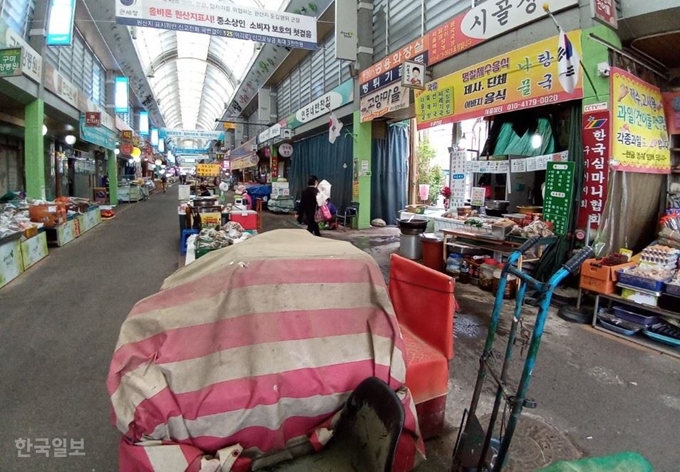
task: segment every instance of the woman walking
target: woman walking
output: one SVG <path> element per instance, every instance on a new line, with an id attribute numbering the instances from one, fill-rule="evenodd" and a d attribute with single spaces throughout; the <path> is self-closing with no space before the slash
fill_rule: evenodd
<path id="1" fill-rule="evenodd" d="M 316 198 L 319 191 L 317 187 L 319 182 L 318 178 L 312 174 L 308 180 L 308 187 L 302 191 L 301 199 L 298 214 L 298 222 L 301 224 L 306 223 L 309 232 L 317 236 L 321 236 L 318 223 L 315 220 L 315 214 L 317 207 L 317 202 Z"/>

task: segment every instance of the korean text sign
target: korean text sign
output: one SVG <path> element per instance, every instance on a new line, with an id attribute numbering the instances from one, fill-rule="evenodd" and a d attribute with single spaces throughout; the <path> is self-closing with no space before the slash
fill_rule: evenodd
<path id="1" fill-rule="evenodd" d="M 361 122 L 369 121 L 389 113 L 406 108 L 410 105 L 409 89 L 407 89 L 398 84 L 396 84 L 377 91 L 367 96 L 361 97 Z"/>
<path id="2" fill-rule="evenodd" d="M 432 65 L 463 52 L 490 39 L 504 34 L 524 25 L 546 17 L 539 0 L 498 0 L 491 2 L 485 2 L 472 8 L 465 12 L 454 17 L 412 42 L 364 70 L 360 73 L 360 82 L 362 86 L 362 95 L 400 79 L 399 65 L 404 61 L 410 60 L 428 65 Z M 551 0 L 550 5 L 551 11 L 555 12 L 578 5 L 578 0 Z M 371 90 L 363 90 L 370 86 Z"/>
<path id="3" fill-rule="evenodd" d="M 180 3 L 171 3 L 161 0 L 137 0 L 133 2 L 126 0 L 116 0 L 116 21 L 120 24 L 199 33 L 260 42 L 296 48 L 315 49 L 317 44 L 317 30 L 315 17 L 282 12 L 265 10 L 213 0 L 184 0 Z"/>
<path id="4" fill-rule="evenodd" d="M 606 201 L 609 170 L 610 119 L 608 110 L 599 110 L 584 113 L 582 134 L 583 138 L 584 174 L 583 186 L 580 207 L 578 214 L 578 228 L 598 227 L 603 209 Z"/>
<path id="5" fill-rule="evenodd" d="M 558 60 L 564 53 L 564 49 L 559 47 L 558 37 L 554 37 L 491 59 L 428 83 L 424 91 L 416 93 L 416 115 L 419 130 L 443 124 L 462 121 L 467 119 L 516 111 L 581 98 L 583 94 L 581 71 L 578 65 L 567 72 L 578 76 L 574 90 L 570 93 L 563 88 L 558 77 Z M 580 30 L 567 34 L 575 52 L 581 56 Z"/>
<path id="6" fill-rule="evenodd" d="M 543 210 L 545 220 L 553 223 L 553 230 L 555 234 L 566 235 L 569 229 L 569 223 L 572 204 L 574 169 L 574 162 L 550 162 L 547 166 L 545 189 L 545 196 Z"/>
<path id="7" fill-rule="evenodd" d="M 643 173 L 670 173 L 670 158 L 669 139 L 663 107 L 662 96 L 660 90 L 625 71 L 617 68 L 611 68 L 612 121 L 611 146 L 611 166 L 613 170 Z"/>

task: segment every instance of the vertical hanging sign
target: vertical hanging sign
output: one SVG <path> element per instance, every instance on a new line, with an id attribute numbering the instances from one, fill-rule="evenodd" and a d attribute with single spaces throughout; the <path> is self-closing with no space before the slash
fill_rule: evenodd
<path id="1" fill-rule="evenodd" d="M 590 226 L 595 228 L 599 227 L 601 215 L 606 201 L 609 171 L 609 155 L 610 125 L 609 112 L 605 103 L 604 110 L 586 111 L 583 115 L 583 134 L 584 177 L 580 208 L 578 214 L 577 228 L 584 229 Z"/>
<path id="2" fill-rule="evenodd" d="M 358 42 L 357 38 L 358 22 L 358 4 L 357 0 L 335 0 L 335 58 L 341 60 L 356 61 L 357 57 L 357 48 Z"/>
<path id="3" fill-rule="evenodd" d="M 617 14 L 615 0 L 591 0 L 591 17 L 595 20 L 608 26 L 614 29 L 618 29 Z"/>
<path id="4" fill-rule="evenodd" d="M 51 0 L 47 28 L 46 45 L 51 46 L 69 46 L 72 44 L 74 16 L 75 12 L 75 0 Z"/>
<path id="5" fill-rule="evenodd" d="M 115 113 L 127 113 L 129 101 L 128 94 L 129 79 L 127 77 L 119 76 L 115 78 L 114 87 L 114 91 Z"/>
<path id="6" fill-rule="evenodd" d="M 569 229 L 569 224 L 571 213 L 573 189 L 574 166 L 574 162 L 549 162 L 547 165 L 545 195 L 543 212 L 545 221 L 553 222 L 553 233 L 561 235 L 566 235 Z"/>

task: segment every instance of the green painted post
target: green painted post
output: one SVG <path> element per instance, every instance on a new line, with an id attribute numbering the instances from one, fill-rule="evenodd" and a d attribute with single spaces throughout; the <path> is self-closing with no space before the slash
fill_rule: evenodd
<path id="1" fill-rule="evenodd" d="M 608 42 L 617 47 L 621 47 L 621 41 L 613 30 L 605 26 L 596 26 L 582 31 L 582 61 L 584 70 L 590 77 L 589 81 L 584 72 L 583 83 L 584 91 L 583 104 L 587 105 L 604 102 L 610 103 L 610 77 L 600 77 L 598 73 L 598 63 L 609 63 L 609 51 L 607 47 L 600 43 L 590 38 L 590 33 Z"/>
<path id="2" fill-rule="evenodd" d="M 118 177 L 117 173 L 118 169 L 117 162 L 117 156 L 113 150 L 107 150 L 107 169 L 109 180 L 109 200 L 111 205 L 117 205 L 118 203 L 117 191 L 118 185 Z"/>
<path id="3" fill-rule="evenodd" d="M 355 224 L 358 229 L 365 229 L 370 228 L 371 202 L 371 177 L 370 173 L 372 156 L 371 155 L 372 124 L 370 121 L 362 123 L 360 119 L 360 111 L 355 111 L 353 115 L 353 131 L 354 135 L 353 157 L 354 165 L 358 167 L 354 169 L 354 175 L 358 175 L 358 195 L 353 194 L 353 201 L 360 202 L 358 218 L 355 220 Z M 362 175 L 362 169 L 368 169 L 367 175 Z"/>
<path id="4" fill-rule="evenodd" d="M 25 167 L 26 193 L 29 198 L 38 199 L 45 199 L 45 166 L 44 141 L 42 130 L 44 119 L 44 103 L 42 99 L 37 99 L 25 106 Z"/>

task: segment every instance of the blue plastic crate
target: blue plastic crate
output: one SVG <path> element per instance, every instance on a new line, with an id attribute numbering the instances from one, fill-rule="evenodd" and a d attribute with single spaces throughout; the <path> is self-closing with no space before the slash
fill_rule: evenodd
<path id="1" fill-rule="evenodd" d="M 625 269 L 618 271 L 619 276 L 618 283 L 654 292 L 661 292 L 669 279 L 663 281 L 659 281 L 638 276 L 628 274 Z"/>

